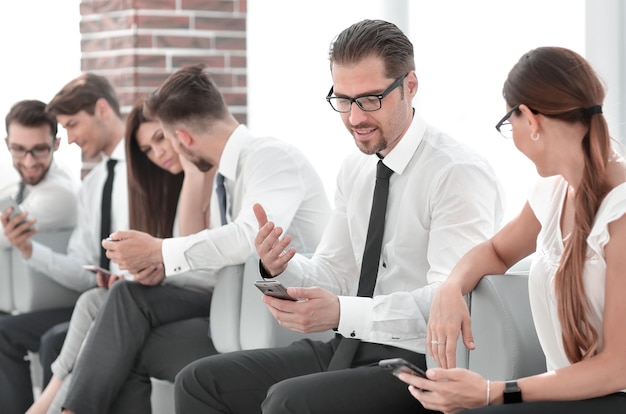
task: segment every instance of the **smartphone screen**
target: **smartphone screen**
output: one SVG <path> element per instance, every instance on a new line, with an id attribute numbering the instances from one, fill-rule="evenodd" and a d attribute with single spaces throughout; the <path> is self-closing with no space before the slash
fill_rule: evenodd
<path id="1" fill-rule="evenodd" d="M 297 299 L 290 296 L 287 292 L 287 290 L 280 282 L 271 280 L 258 280 L 254 282 L 256 287 L 264 293 L 264 294 L 282 299 L 293 301 L 297 301 Z"/>
<path id="2" fill-rule="evenodd" d="M 423 370 L 409 362 L 401 358 L 394 358 L 392 359 L 387 359 L 379 361 L 379 366 L 390 370 L 393 374 L 397 376 L 400 372 L 408 373 L 422 377 L 427 378 L 425 373 Z"/>

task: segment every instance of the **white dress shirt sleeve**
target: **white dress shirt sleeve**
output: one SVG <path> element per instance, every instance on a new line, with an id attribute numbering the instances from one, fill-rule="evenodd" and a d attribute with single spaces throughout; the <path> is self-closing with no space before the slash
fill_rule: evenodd
<path id="1" fill-rule="evenodd" d="M 303 180 L 301 170 L 302 158 L 295 156 L 280 145 L 261 145 L 253 142 L 254 150 L 244 149 L 239 157 L 236 177 L 225 174 L 226 178 L 225 184 L 228 198 L 229 216 L 235 216 L 227 225 L 210 229 L 189 236 L 163 240 L 162 253 L 166 275 L 169 277 L 192 270 L 201 270 L 214 274 L 224 266 L 243 263 L 251 255 L 255 253 L 254 239 L 258 231 L 258 224 L 252 208 L 255 203 L 260 203 L 268 213 L 269 219 L 286 228 L 290 226 L 307 193 L 307 182 Z"/>

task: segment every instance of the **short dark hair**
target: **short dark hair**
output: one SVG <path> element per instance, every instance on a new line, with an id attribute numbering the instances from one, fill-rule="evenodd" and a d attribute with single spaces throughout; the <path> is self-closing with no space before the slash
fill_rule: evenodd
<path id="1" fill-rule="evenodd" d="M 354 64 L 372 55 L 379 57 L 384 61 L 386 76 L 390 78 L 397 78 L 415 69 L 414 50 L 412 43 L 404 33 L 394 24 L 383 20 L 366 20 L 355 23 L 341 32 L 332 43 L 329 53 L 331 68 L 333 63 L 340 64 Z"/>
<path id="2" fill-rule="evenodd" d="M 144 108 L 149 116 L 155 117 L 165 123 L 170 124 L 181 122 L 190 122 L 194 123 L 210 121 L 216 119 L 224 119 L 229 113 L 222 94 L 206 70 L 205 65 L 200 64 L 181 68 L 167 78 L 163 84 L 146 99 Z"/>
<path id="3" fill-rule="evenodd" d="M 14 104 L 5 118 L 5 125 L 8 137 L 9 131 L 9 127 L 11 123 L 16 123 L 26 127 L 38 127 L 44 125 L 49 125 L 51 136 L 56 139 L 58 130 L 58 124 L 55 116 L 47 112 L 46 111 L 46 104 L 38 100 L 23 100 Z"/>
<path id="4" fill-rule="evenodd" d="M 116 114 L 121 118 L 120 106 L 115 91 L 109 82 L 105 77 L 91 73 L 84 73 L 79 76 L 68 83 L 57 93 L 49 103 L 46 110 L 53 115 L 73 115 L 83 110 L 90 115 L 94 114 L 96 102 L 101 98 L 105 99 Z"/>

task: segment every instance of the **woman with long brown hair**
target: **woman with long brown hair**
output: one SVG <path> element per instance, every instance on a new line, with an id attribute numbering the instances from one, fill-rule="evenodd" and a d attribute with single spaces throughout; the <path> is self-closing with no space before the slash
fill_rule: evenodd
<path id="1" fill-rule="evenodd" d="M 139 99 L 127 117 L 125 136 L 127 165 L 129 213 L 129 224 L 131 229 L 145 232 L 155 237 L 165 238 L 174 236 L 192 234 L 208 227 L 209 219 L 208 207 L 215 171 L 201 172 L 192 164 L 177 154 L 169 141 L 165 138 L 159 122 L 144 115 L 142 110 L 144 99 Z M 27 414 L 59 413 L 73 367 L 82 345 L 111 285 L 125 276 L 123 275 L 111 275 L 106 279 L 99 273 L 98 278 L 98 287 L 83 293 L 77 301 L 61 353 L 52 365 L 53 376 L 41 395 L 29 409 Z"/>
<path id="2" fill-rule="evenodd" d="M 512 139 L 516 147 L 534 163 L 540 176 L 520 214 L 488 241 L 476 247 L 463 257 L 437 293 L 431 306 L 427 342 L 428 350 L 440 367 L 428 370 L 426 379 L 400 373 L 400 378 L 411 385 L 408 390 L 427 408 L 448 413 L 455 413 L 471 408 L 470 413 L 626 413 L 626 339 L 623 318 L 626 313 L 626 216 L 626 162 L 613 148 L 602 109 L 605 93 L 603 85 L 589 63 L 576 52 L 559 47 L 542 47 L 527 52 L 511 70 L 502 90 L 508 112 L 495 127 L 503 134 Z M 484 274 L 503 274 L 509 267 L 536 251 L 529 273 L 529 295 L 536 331 L 546 358 L 547 373 L 510 381 L 489 381 L 467 370 L 454 368 L 455 346 L 460 331 L 468 348 L 474 349 L 468 311 L 462 296 L 474 288 Z"/>

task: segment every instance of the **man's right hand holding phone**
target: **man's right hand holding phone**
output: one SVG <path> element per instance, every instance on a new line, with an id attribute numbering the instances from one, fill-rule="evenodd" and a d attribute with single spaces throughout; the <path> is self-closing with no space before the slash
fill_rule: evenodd
<path id="1" fill-rule="evenodd" d="M 19 250 L 25 259 L 29 259 L 32 255 L 32 244 L 29 238 L 38 232 L 34 225 L 35 225 L 36 219 L 28 219 L 28 212 L 20 212 L 14 215 L 13 212 L 14 207 L 10 207 L 3 211 L 0 217 L 4 231 L 6 237 L 12 245 Z"/>
<path id="2" fill-rule="evenodd" d="M 339 300 L 336 295 L 324 289 L 317 287 L 287 287 L 289 295 L 300 300 L 296 301 L 276 298 L 268 295 L 262 295 L 262 299 L 274 317 L 281 326 L 298 332 L 309 333 L 326 331 L 338 327 L 340 312 Z M 272 277 L 277 276 L 285 270 L 289 261 L 294 257 L 296 249 L 287 247 L 292 239 L 286 234 L 281 241 L 282 228 L 276 227 L 273 222 L 268 221 L 266 213 L 261 205 L 255 204 L 253 208 L 259 225 L 259 231 L 255 239 L 255 246 L 263 265 Z"/>

